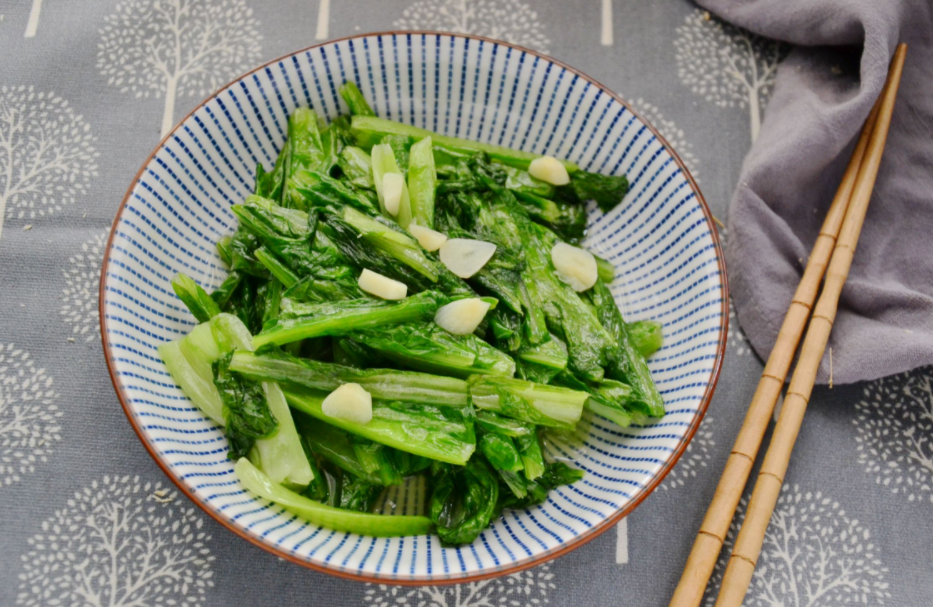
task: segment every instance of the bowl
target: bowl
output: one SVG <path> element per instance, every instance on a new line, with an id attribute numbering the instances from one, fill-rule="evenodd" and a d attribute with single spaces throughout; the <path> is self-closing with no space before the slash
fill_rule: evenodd
<path id="1" fill-rule="evenodd" d="M 727 284 L 721 249 L 708 207 L 686 167 L 663 137 L 623 99 L 577 70 L 531 50 L 481 37 L 429 32 L 392 32 L 360 35 L 313 46 L 265 64 L 235 80 L 204 101 L 167 135 L 141 167 L 119 208 L 105 252 L 100 290 L 100 315 L 104 353 L 119 400 L 141 442 L 182 492 L 229 530 L 280 557 L 331 574 L 370 582 L 412 584 L 461 582 L 514 572 L 568 552 L 607 530 L 646 498 L 681 456 L 706 412 L 719 374 L 727 326 Z M 243 490 L 234 475 L 223 432 L 189 403 L 169 375 L 156 352 L 157 344 L 186 335 L 195 323 L 169 286 L 172 276 L 182 271 L 210 289 L 219 285 L 225 274 L 214 244 L 237 225 L 230 207 L 251 192 L 257 162 L 271 168 L 286 136 L 287 115 L 296 107 L 309 106 L 330 119 L 346 111 L 337 90 L 342 81 L 355 80 L 378 115 L 444 133 L 566 158 L 591 171 L 628 174 L 632 188 L 622 204 L 607 214 L 589 206 L 587 247 L 614 263 L 617 277 L 611 289 L 627 320 L 656 318 L 664 323 L 665 346 L 648 363 L 665 400 L 667 415 L 657 424 L 623 429 L 587 414 L 574 435 L 549 439 L 545 447 L 549 457 L 569 460 L 586 471 L 583 480 L 554 490 L 540 507 L 506 512 L 470 546 L 443 548 L 436 537 L 373 538 L 318 528 Z M 420 503 L 416 488 L 391 498 L 398 503 Z"/>

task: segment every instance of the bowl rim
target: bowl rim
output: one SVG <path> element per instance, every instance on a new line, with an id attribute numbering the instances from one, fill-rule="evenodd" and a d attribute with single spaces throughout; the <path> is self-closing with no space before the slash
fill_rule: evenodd
<path id="1" fill-rule="evenodd" d="M 625 99 L 592 77 L 561 61 L 545 54 L 513 43 L 473 34 L 426 30 L 388 30 L 362 33 L 332 39 L 290 52 L 266 62 L 236 77 L 210 94 L 181 119 L 155 146 L 133 178 L 116 212 L 105 247 L 99 283 L 98 310 L 102 348 L 110 378 L 125 415 L 138 438 L 163 472 L 185 496 L 229 531 L 277 557 L 313 570 L 340 578 L 367 583 L 406 586 L 448 585 L 480 581 L 516 573 L 544 563 L 571 552 L 601 535 L 635 510 L 657 487 L 683 455 L 705 416 L 717 386 L 725 353 L 729 319 L 729 288 L 722 246 L 712 213 L 696 181 L 681 158 L 657 128 Z M 165 143 L 171 139 L 182 124 L 215 97 L 248 76 L 295 55 L 323 46 L 366 37 L 429 35 L 469 39 L 512 48 L 552 63 L 589 83 L 623 106 L 643 122 L 671 155 L 695 192 L 713 241 L 721 280 L 721 322 L 716 354 L 709 381 L 700 403 L 696 417 L 659 473 L 633 497 L 627 505 L 606 519 L 563 544 L 539 554 L 508 565 L 471 573 L 418 578 L 399 578 L 362 573 L 316 563 L 267 542 L 230 522 L 210 505 L 192 492 L 181 479 L 161 458 L 135 418 L 123 385 L 116 373 L 105 323 L 105 285 L 117 223 L 142 174 Z"/>

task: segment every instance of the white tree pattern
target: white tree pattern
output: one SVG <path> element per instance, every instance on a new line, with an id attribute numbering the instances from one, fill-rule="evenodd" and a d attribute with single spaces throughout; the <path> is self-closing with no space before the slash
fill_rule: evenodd
<path id="1" fill-rule="evenodd" d="M 52 386 L 53 381 L 43 368 L 37 368 L 27 352 L 12 345 L 0 344 L 0 485 L 8 485 L 21 480 L 23 475 L 34 472 L 36 464 L 45 462 L 52 451 L 52 443 L 61 440 L 61 427 L 59 421 L 62 414 L 56 404 L 58 395 Z"/>
<path id="2" fill-rule="evenodd" d="M 617 536 L 616 541 L 616 563 L 620 565 L 625 565 L 629 563 L 628 521 L 627 517 L 623 517 L 616 525 Z"/>
<path id="3" fill-rule="evenodd" d="M 31 38 L 36 36 L 42 5 L 42 0 L 33 0 L 24 35 L 25 38 Z"/>
<path id="4" fill-rule="evenodd" d="M 550 572 L 548 563 L 537 567 L 506 576 L 477 582 L 447 586 L 406 587 L 368 584 L 364 596 L 364 603 L 373 607 L 530 607 L 549 604 L 548 593 L 555 588 L 554 574 Z"/>
<path id="5" fill-rule="evenodd" d="M 889 488 L 896 494 L 905 495 L 908 501 L 925 500 L 933 502 L 933 374 L 933 369 L 927 368 L 919 371 L 886 378 L 870 383 L 864 388 L 863 399 L 855 405 L 857 417 L 853 422 L 857 431 L 856 442 L 859 461 L 868 473 L 874 475 L 878 484 Z"/>
<path id="6" fill-rule="evenodd" d="M 140 607 L 176 605 L 196 606 L 204 604 L 206 591 L 213 586 L 211 565 L 214 559 L 208 546 L 210 537 L 204 530 L 201 515 L 187 502 L 176 502 L 174 490 L 164 489 L 157 483 L 141 482 L 138 477 L 105 477 L 73 495 L 66 505 L 41 524 L 41 531 L 28 540 L 31 550 L 21 557 L 24 571 L 19 575 L 17 604 L 32 607 L 51 605 L 78 605 L 90 607 Z"/>
<path id="7" fill-rule="evenodd" d="M 712 451 L 716 444 L 712 428 L 716 425 L 712 416 L 707 415 L 704 419 L 685 451 L 683 455 L 660 484 L 660 488 L 666 490 L 683 486 L 691 479 L 696 478 L 701 469 L 707 468 L 712 455 Z"/>
<path id="8" fill-rule="evenodd" d="M 166 97 L 160 132 L 164 137 L 174 124 L 174 107 L 177 96 L 202 96 L 213 90 L 260 58 L 260 36 L 252 11 L 243 0 L 124 0 L 117 5 L 115 12 L 105 18 L 105 25 L 100 31 L 102 39 L 98 47 L 97 66 L 110 84 L 125 93 L 133 93 L 137 98 L 153 96 L 157 98 Z"/>
<path id="9" fill-rule="evenodd" d="M 418 0 L 405 9 L 401 17 L 393 23 L 397 29 L 433 30 L 480 35 L 535 49 L 546 53 L 550 42 L 539 19 L 536 11 L 532 9 L 530 4 L 517 0 Z"/>
<path id="10" fill-rule="evenodd" d="M 754 141 L 759 133 L 762 113 L 773 88 L 777 67 L 786 54 L 788 45 L 761 37 L 712 17 L 708 12 L 696 10 L 685 18 L 685 23 L 677 28 L 674 43 L 679 79 L 692 91 L 719 107 L 748 108 L 751 140 Z"/>
<path id="11" fill-rule="evenodd" d="M 693 152 L 693 144 L 688 141 L 683 130 L 678 127 L 674 121 L 666 118 L 658 107 L 638 97 L 632 103 L 635 109 L 645 117 L 663 136 L 678 154 L 695 180 L 699 183 L 698 159 Z"/>
<path id="12" fill-rule="evenodd" d="M 786 484 L 783 488 L 770 523 L 764 545 L 744 604 L 748 607 L 835 607 L 841 605 L 883 605 L 891 595 L 885 577 L 888 570 L 882 563 L 871 540 L 870 531 L 856 519 L 849 517 L 839 503 L 821 492 L 804 491 L 797 485 Z M 727 560 L 732 551 L 737 530 L 744 519 L 748 498 L 743 498 L 727 537 L 720 561 L 716 565 L 705 602 L 708 607 L 712 607 L 718 594 Z"/>
<path id="13" fill-rule="evenodd" d="M 98 290 L 100 273 L 108 232 L 105 230 L 82 244 L 80 252 L 69 257 L 67 267 L 63 270 L 65 285 L 62 294 L 63 302 L 60 314 L 66 323 L 72 327 L 72 336 L 83 337 L 89 342 L 100 336 L 97 318 L 98 304 Z"/>
<path id="14" fill-rule="evenodd" d="M 66 100 L 52 93 L 36 92 L 32 86 L 2 86 L 0 90 L 0 236 L 5 220 L 42 217 L 61 210 L 64 205 L 74 203 L 77 197 L 86 193 L 93 178 L 97 176 L 97 153 L 92 144 L 96 140 L 89 125 L 81 115 L 75 113 Z"/>
<path id="15" fill-rule="evenodd" d="M 318 21 L 317 23 L 315 39 L 318 40 L 325 40 L 328 38 L 330 13 L 330 0 L 319 0 Z"/>
<path id="16" fill-rule="evenodd" d="M 733 300 L 730 295 L 729 302 L 729 324 L 727 334 L 727 348 L 732 355 L 741 357 L 751 355 L 753 350 L 747 337 L 741 327 L 737 315 Z M 722 247 L 725 251 L 728 245 L 728 238 L 729 232 L 727 228 L 717 225 L 716 228 L 719 234 Z"/>
<path id="17" fill-rule="evenodd" d="M 727 335 L 727 347 L 734 356 L 748 356 L 753 352 L 749 341 L 740 326 L 733 301 L 730 296 L 729 303 L 729 325 Z"/>
<path id="18" fill-rule="evenodd" d="M 614 42 L 614 38 L 612 10 L 612 0 L 601 0 L 601 44 L 605 46 L 612 46 Z"/>

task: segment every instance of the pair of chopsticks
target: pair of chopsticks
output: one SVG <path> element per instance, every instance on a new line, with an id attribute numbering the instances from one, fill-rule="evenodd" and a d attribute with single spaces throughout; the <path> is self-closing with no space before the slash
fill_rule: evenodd
<path id="1" fill-rule="evenodd" d="M 836 314 L 840 295 L 848 275 L 878 172 L 889 129 L 906 53 L 906 45 L 900 44 L 894 54 L 885 85 L 865 124 L 842 180 L 825 219 L 802 277 L 781 327 L 707 513 L 696 538 L 681 578 L 669 607 L 697 607 L 702 599 L 753 465 L 808 319 L 809 328 L 777 422 L 722 581 L 716 607 L 740 607 L 748 589 L 782 485 Z M 823 289 L 818 301 L 817 296 L 822 281 Z"/>

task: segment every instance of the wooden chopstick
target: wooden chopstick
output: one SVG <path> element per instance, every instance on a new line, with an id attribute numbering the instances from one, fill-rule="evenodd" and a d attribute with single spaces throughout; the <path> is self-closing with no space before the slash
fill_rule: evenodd
<path id="1" fill-rule="evenodd" d="M 694 543 L 681 578 L 670 603 L 670 607 L 698 607 L 701 602 L 762 441 L 814 303 L 843 221 L 870 136 L 874 127 L 883 95 L 882 91 L 865 124 L 812 250 L 802 278 L 796 290 L 760 379 L 712 500 Z"/>
<path id="2" fill-rule="evenodd" d="M 716 607 L 740 607 L 747 591 L 762 547 L 769 522 L 779 496 L 795 442 L 798 435 L 838 308 L 838 301 L 848 275 L 878 172 L 889 129 L 906 53 L 906 45 L 900 44 L 895 52 L 874 130 L 871 136 L 852 192 L 851 199 L 827 272 L 824 286 L 813 313 L 773 436 L 757 479 L 744 521 L 726 569 Z"/>

